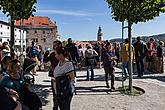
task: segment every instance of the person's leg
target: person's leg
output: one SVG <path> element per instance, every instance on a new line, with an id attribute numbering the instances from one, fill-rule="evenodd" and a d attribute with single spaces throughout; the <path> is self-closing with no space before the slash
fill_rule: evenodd
<path id="1" fill-rule="evenodd" d="M 136 64 L 138 75 L 139 78 L 141 74 L 141 72 L 140 63 L 139 58 L 138 56 L 136 59 Z"/>
<path id="2" fill-rule="evenodd" d="M 59 106 L 60 110 L 70 110 L 70 106 L 73 95 L 68 95 L 70 96 L 62 96 L 59 101 L 60 101 Z"/>
<path id="3" fill-rule="evenodd" d="M 140 65 L 141 67 L 140 72 L 140 76 L 143 76 L 144 72 L 144 62 L 142 57 L 140 60 Z"/>
<path id="4" fill-rule="evenodd" d="M 51 84 L 53 96 L 53 110 L 58 110 L 58 103 L 57 96 L 55 92 L 54 85 L 53 87 L 54 83 L 53 79 L 51 79 Z"/>
<path id="5" fill-rule="evenodd" d="M 93 66 L 91 66 L 91 80 L 94 80 L 94 73 Z"/>
<path id="6" fill-rule="evenodd" d="M 87 80 L 89 80 L 89 66 L 87 66 Z"/>
<path id="7" fill-rule="evenodd" d="M 114 76 L 115 70 L 112 66 L 110 69 L 111 81 L 111 89 L 114 90 L 115 90 L 114 84 L 115 78 L 115 74 Z"/>
<path id="8" fill-rule="evenodd" d="M 105 73 L 105 77 L 106 87 L 109 88 L 108 75 L 109 73 L 108 72 L 109 68 L 108 67 L 104 67 Z"/>

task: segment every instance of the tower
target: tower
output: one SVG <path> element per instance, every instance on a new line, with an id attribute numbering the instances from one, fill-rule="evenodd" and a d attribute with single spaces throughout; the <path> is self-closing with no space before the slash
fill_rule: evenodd
<path id="1" fill-rule="evenodd" d="M 104 39 L 102 37 L 103 33 L 101 32 L 102 30 L 100 25 L 97 33 L 97 41 L 102 41 Z"/>

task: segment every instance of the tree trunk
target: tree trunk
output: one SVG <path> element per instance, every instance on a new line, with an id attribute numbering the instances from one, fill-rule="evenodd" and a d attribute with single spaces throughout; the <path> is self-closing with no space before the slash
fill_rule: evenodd
<path id="1" fill-rule="evenodd" d="M 11 53 L 10 53 L 13 60 L 14 56 L 14 43 L 15 39 L 14 36 L 15 38 L 14 31 L 14 20 L 12 15 L 11 17 L 10 30 L 10 45 Z"/>
<path id="2" fill-rule="evenodd" d="M 131 59 L 132 53 L 132 41 L 131 30 L 132 24 L 129 20 L 128 23 L 128 31 L 129 45 L 129 72 L 128 70 L 129 76 L 129 89 L 132 95 L 132 87 L 133 89 L 132 84 L 132 77 L 133 79 L 132 74 L 132 57 Z"/>

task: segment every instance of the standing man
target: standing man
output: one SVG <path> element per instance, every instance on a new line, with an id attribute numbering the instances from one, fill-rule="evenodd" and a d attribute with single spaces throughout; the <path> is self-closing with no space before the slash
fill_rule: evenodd
<path id="1" fill-rule="evenodd" d="M 135 51 L 135 59 L 138 73 L 138 77 L 142 77 L 144 73 L 144 60 L 143 62 L 145 55 L 146 57 L 146 51 L 147 53 L 148 49 L 146 45 L 141 39 L 140 37 L 137 37 L 137 41 L 133 44 Z"/>
<path id="2" fill-rule="evenodd" d="M 128 64 L 129 66 L 129 42 L 128 38 L 124 40 L 126 41 L 125 42 L 123 47 L 124 49 L 123 48 L 124 52 L 124 59 L 123 57 L 124 61 L 123 66 L 124 72 L 124 76 L 125 74 L 124 80 L 126 80 L 128 76 L 129 69 Z M 131 46 L 132 49 L 131 56 L 132 54 L 131 58 L 132 64 L 134 62 L 135 58 L 134 59 L 135 55 L 134 48 L 132 44 Z M 122 55 L 121 54 L 121 56 L 122 56 Z"/>
<path id="3" fill-rule="evenodd" d="M 67 53 L 68 51 L 69 60 L 73 62 L 73 63 L 77 65 L 78 63 L 79 65 L 79 59 L 80 61 L 79 55 L 77 50 L 78 50 L 74 43 L 73 43 L 71 38 L 68 38 L 68 44 L 66 45 Z"/>

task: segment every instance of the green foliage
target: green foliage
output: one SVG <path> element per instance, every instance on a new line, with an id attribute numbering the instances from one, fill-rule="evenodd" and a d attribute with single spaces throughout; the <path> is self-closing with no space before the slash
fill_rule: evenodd
<path id="1" fill-rule="evenodd" d="M 18 20 L 22 18 L 22 19 L 26 19 L 29 18 L 30 15 L 32 15 L 32 13 L 36 11 L 35 8 L 35 6 L 33 6 L 35 2 L 36 4 L 37 0 L 0 0 L 0 4 L 3 11 L 2 12 L 8 16 L 6 17 L 11 16 L 12 16 L 14 20 Z"/>
<path id="2" fill-rule="evenodd" d="M 119 22 L 125 21 L 129 21 L 131 24 L 141 22 L 146 22 L 146 21 L 154 19 L 154 17 L 159 16 L 159 14 L 165 12 L 165 0 L 106 0 L 106 1 L 108 4 L 109 8 L 111 8 L 112 18 L 116 20 L 117 21 L 121 21 Z"/>
<path id="3" fill-rule="evenodd" d="M 129 87 L 130 86 L 125 86 L 123 87 L 119 87 L 117 90 L 121 93 L 126 95 L 130 95 L 137 96 L 144 94 L 145 92 L 142 88 L 136 87 L 134 85 L 132 93 L 130 92 Z"/>

